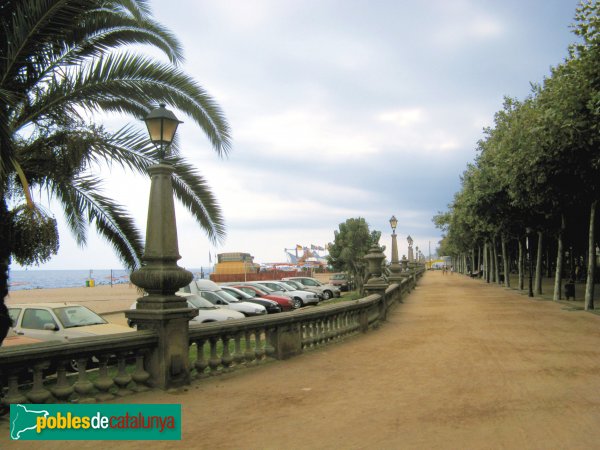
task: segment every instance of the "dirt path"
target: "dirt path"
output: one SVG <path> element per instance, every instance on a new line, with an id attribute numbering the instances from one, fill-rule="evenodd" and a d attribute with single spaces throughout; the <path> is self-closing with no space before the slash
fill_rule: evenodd
<path id="1" fill-rule="evenodd" d="M 388 449 L 409 448 L 488 449 L 493 448 L 526 449 L 587 449 L 600 447 L 600 316 L 569 309 L 562 304 L 530 299 L 518 293 L 461 276 L 429 272 L 421 281 L 419 287 L 389 316 L 389 321 L 376 331 L 290 360 L 195 383 L 184 394 L 151 393 L 123 398 L 122 403 L 181 403 L 183 414 L 183 441 L 174 443 L 113 442 L 106 448 L 291 449 Z M 44 442 L 42 447 L 67 449 L 98 448 L 98 442 Z M 32 444 L 7 442 L 8 427 L 5 420 L 0 423 L 0 448 L 25 448 Z"/>

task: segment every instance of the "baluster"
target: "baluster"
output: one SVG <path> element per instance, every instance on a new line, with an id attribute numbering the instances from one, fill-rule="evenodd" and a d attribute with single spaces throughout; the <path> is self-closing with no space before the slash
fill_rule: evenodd
<path id="1" fill-rule="evenodd" d="M 208 364 L 205 358 L 204 351 L 204 345 L 206 341 L 205 339 L 199 339 L 195 341 L 197 349 L 197 356 L 194 365 L 197 371 L 196 378 L 203 378 L 209 376 L 204 372 L 208 366 Z"/>
<path id="2" fill-rule="evenodd" d="M 3 403 L 7 405 L 19 403 L 27 403 L 27 398 L 20 392 L 18 384 L 19 370 L 10 371 L 8 375 L 7 392 L 3 399 Z"/>
<path id="3" fill-rule="evenodd" d="M 108 371 L 108 365 L 109 355 L 103 354 L 98 357 L 99 361 L 99 366 L 98 377 L 94 383 L 94 385 L 99 391 L 95 397 L 99 402 L 103 402 L 114 398 L 114 395 L 109 392 L 110 388 L 115 385 L 113 379 L 109 376 Z"/>
<path id="4" fill-rule="evenodd" d="M 265 351 L 267 358 L 273 358 L 275 353 L 275 349 L 272 344 L 272 337 L 276 329 L 268 328 L 266 329 L 265 330 L 265 340 L 266 338 L 265 347 Z"/>
<path id="5" fill-rule="evenodd" d="M 67 402 L 69 398 L 74 391 L 74 389 L 69 382 L 67 376 L 66 361 L 63 360 L 58 363 L 57 372 L 57 379 L 56 384 L 49 389 L 59 402 Z"/>
<path id="6" fill-rule="evenodd" d="M 26 393 L 26 397 L 33 403 L 46 403 L 51 397 L 51 393 L 44 387 L 43 382 L 43 371 L 49 367 L 49 362 L 42 362 L 34 365 L 33 372 L 33 382 L 32 389 Z"/>
<path id="7" fill-rule="evenodd" d="M 118 396 L 124 396 L 129 394 L 133 391 L 127 389 L 128 384 L 132 381 L 131 375 L 127 372 L 126 367 L 126 356 L 129 354 L 126 352 L 122 352 L 117 355 L 118 359 L 118 374 L 112 379 L 118 388 L 115 394 Z"/>
<path id="8" fill-rule="evenodd" d="M 316 346 L 316 340 L 317 334 L 316 329 L 316 325 L 314 321 L 312 321 L 307 324 L 308 325 L 310 338 L 309 340 L 308 347 L 313 348 L 313 350 Z"/>
<path id="9" fill-rule="evenodd" d="M 245 334 L 245 353 L 246 365 L 250 366 L 255 357 L 255 354 L 252 348 L 251 349 L 250 331 L 246 331 Z"/>
<path id="10" fill-rule="evenodd" d="M 217 375 L 217 371 L 219 366 L 221 362 L 221 358 L 218 357 L 217 352 L 217 338 L 212 337 L 209 338 L 210 348 L 210 360 L 209 358 L 210 375 Z"/>
<path id="11" fill-rule="evenodd" d="M 319 319 L 316 323 L 317 323 L 318 335 L 318 344 L 322 346 L 325 342 L 325 324 L 323 319 Z"/>
<path id="12" fill-rule="evenodd" d="M 259 329 L 254 332 L 255 338 L 255 349 L 256 363 L 259 363 L 262 359 L 265 354 L 265 351 L 262 344 L 261 339 L 262 330 L 260 329 Z"/>
<path id="13" fill-rule="evenodd" d="M 235 347 L 234 360 L 236 364 L 236 366 L 240 366 L 243 363 L 244 359 L 244 354 L 242 351 L 241 344 L 241 340 L 243 336 L 243 332 L 238 332 L 235 336 Z"/>
<path id="14" fill-rule="evenodd" d="M 225 372 L 229 372 L 230 370 L 230 366 L 232 365 L 233 361 L 233 356 L 230 354 L 229 345 L 230 336 L 226 335 L 222 337 L 223 345 L 222 363 L 224 368 L 223 371 Z"/>
<path id="15" fill-rule="evenodd" d="M 148 353 L 146 350 L 138 350 L 136 353 L 136 368 L 132 374 L 132 378 L 136 385 L 131 389 L 135 392 L 142 392 L 148 390 L 147 383 L 151 375 L 145 370 L 144 366 L 144 362 L 146 357 Z"/>
<path id="16" fill-rule="evenodd" d="M 91 396 L 92 391 L 94 390 L 94 386 L 88 377 L 87 369 L 88 357 L 81 357 L 76 360 L 77 364 L 78 378 L 73 387 L 75 391 L 79 396 L 78 403 L 90 403 L 94 401 L 94 400 Z"/>
<path id="17" fill-rule="evenodd" d="M 324 320 L 324 330 L 325 330 L 324 334 L 325 338 L 325 342 L 326 344 L 330 343 L 332 339 L 331 326 L 331 317 L 327 316 Z"/>

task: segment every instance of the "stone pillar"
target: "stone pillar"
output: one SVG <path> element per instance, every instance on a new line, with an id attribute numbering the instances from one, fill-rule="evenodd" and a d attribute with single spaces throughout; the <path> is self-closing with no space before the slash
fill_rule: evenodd
<path id="1" fill-rule="evenodd" d="M 395 232 L 392 235 L 392 251 L 391 259 L 390 270 L 394 276 L 401 272 L 402 268 L 400 264 L 399 265 L 398 251 L 397 236 Z"/>
<path id="2" fill-rule="evenodd" d="M 385 320 L 387 315 L 387 299 L 385 293 L 385 291 L 389 285 L 387 280 L 382 277 L 382 263 L 385 258 L 385 256 L 381 248 L 377 244 L 373 244 L 368 254 L 363 258 L 368 261 L 370 277 L 364 287 L 365 291 L 367 295 L 376 294 L 380 294 L 382 298 L 381 300 L 379 314 L 380 320 Z"/>
<path id="3" fill-rule="evenodd" d="M 172 185 L 173 167 L 164 161 L 147 169 L 151 177 L 151 187 L 147 222 L 146 243 L 142 267 L 131 274 L 131 282 L 146 291 L 146 296 L 138 298 L 136 308 L 125 313 L 128 318 L 137 324 L 139 330 L 150 329 L 157 331 L 159 339 L 158 346 L 151 351 L 147 361 L 147 370 L 150 374 L 149 385 L 163 389 L 182 386 L 190 382 L 189 344 L 188 333 L 189 320 L 198 314 L 197 310 L 188 308 L 186 300 L 174 294 L 180 288 L 189 284 L 193 278 L 192 273 L 178 266 L 177 261 L 181 258 L 179 254 Z"/>

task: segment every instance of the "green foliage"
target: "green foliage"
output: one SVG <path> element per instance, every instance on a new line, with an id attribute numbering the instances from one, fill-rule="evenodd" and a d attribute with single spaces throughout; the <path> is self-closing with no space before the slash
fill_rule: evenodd
<path id="1" fill-rule="evenodd" d="M 109 242 L 127 267 L 138 268 L 143 249 L 143 239 L 132 218 L 123 206 L 102 194 L 102 179 L 94 175 L 94 167 L 100 164 L 115 165 L 146 175 L 146 169 L 157 162 L 157 155 L 141 125 L 124 127 L 116 132 L 110 132 L 99 126 L 86 123 L 86 118 L 100 112 L 125 114 L 137 119 L 144 117 L 157 103 L 164 103 L 181 111 L 203 130 L 214 150 L 220 155 L 226 154 L 230 147 L 229 127 L 220 108 L 199 84 L 176 66 L 183 60 L 181 45 L 173 35 L 153 19 L 146 0 L 5 0 L 0 3 L 0 27 L 3 37 L 0 41 L 0 195 L 5 199 L 9 195 L 18 202 L 27 196 L 28 185 L 43 190 L 61 204 L 68 224 L 80 245 L 87 242 L 87 229 L 91 224 Z M 220 209 L 206 182 L 196 170 L 179 155 L 175 144 L 173 154 L 175 195 L 196 219 L 211 241 L 218 242 L 224 238 L 225 229 Z M 167 58 L 168 63 L 139 53 L 140 45 L 159 51 Z M 23 169 L 27 183 L 15 177 L 17 165 Z M 24 240 L 11 242 L 11 246 L 24 245 Z M 14 247 L 11 252 L 16 256 L 22 250 Z"/>
<path id="2" fill-rule="evenodd" d="M 49 260 L 51 256 L 57 254 L 59 247 L 59 238 L 56 220 L 40 209 L 26 205 L 22 205 L 14 209 L 11 213 L 12 232 L 11 237 L 13 244 L 13 256 L 18 263 L 25 266 L 41 264 Z"/>
<path id="3" fill-rule="evenodd" d="M 340 224 L 339 229 L 334 232 L 334 242 L 329 248 L 328 262 L 336 271 L 347 271 L 356 282 L 359 290 L 361 290 L 367 274 L 367 265 L 363 258 L 368 252 L 371 246 L 378 243 L 381 235 L 381 231 L 370 231 L 368 224 L 365 219 L 360 218 L 351 218 Z"/>
<path id="4" fill-rule="evenodd" d="M 478 142 L 478 156 L 463 174 L 461 190 L 455 196 L 447 212 L 440 213 L 433 218 L 434 223 L 445 233 L 440 249 L 446 254 L 457 255 L 498 237 L 518 238 L 523 236 L 527 226 L 548 232 L 559 233 L 561 226 L 561 217 L 579 217 L 582 210 L 587 210 L 600 192 L 600 78 L 600 34 L 598 30 L 600 7 L 599 1 L 585 1 L 576 11 L 574 31 L 582 40 L 571 47 L 568 59 L 551 70 L 551 75 L 538 85 L 533 85 L 531 95 L 522 101 L 506 97 L 501 110 L 495 114 L 493 127 L 484 130 L 484 138 Z M 578 239 L 577 232 L 571 230 L 571 241 Z"/>

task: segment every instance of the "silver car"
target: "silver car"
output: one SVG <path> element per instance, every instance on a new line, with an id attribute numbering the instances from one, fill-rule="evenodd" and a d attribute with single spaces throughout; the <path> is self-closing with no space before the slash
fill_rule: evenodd
<path id="1" fill-rule="evenodd" d="M 317 305 L 320 299 L 319 295 L 314 292 L 294 288 L 278 280 L 268 280 L 266 281 L 257 281 L 252 283 L 261 286 L 265 286 L 273 290 L 279 294 L 291 297 L 295 304 L 295 308 L 312 304 Z"/>
<path id="2" fill-rule="evenodd" d="M 317 289 L 325 300 L 332 298 L 336 298 L 341 296 L 341 292 L 339 288 L 330 284 L 324 284 L 314 278 L 308 277 L 290 277 L 286 278 L 283 278 L 283 280 L 291 280 L 296 281 L 300 283 L 309 288 Z"/>
<path id="3" fill-rule="evenodd" d="M 13 321 L 13 329 L 17 335 L 23 336 L 44 341 L 67 341 L 74 338 L 132 332 L 128 327 L 108 322 L 94 312 L 82 305 L 66 303 L 36 303 L 34 304 L 13 304 L 8 307 L 9 314 Z"/>

